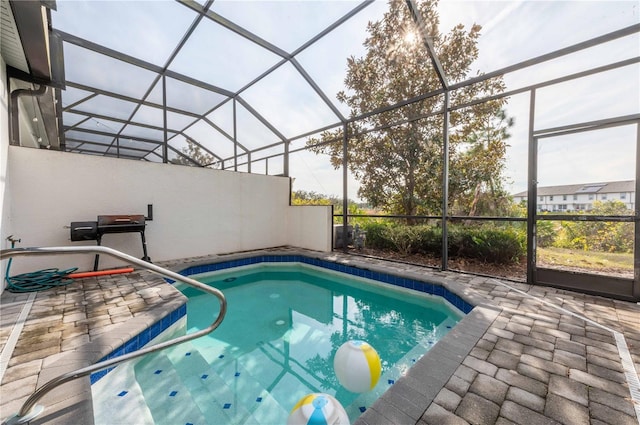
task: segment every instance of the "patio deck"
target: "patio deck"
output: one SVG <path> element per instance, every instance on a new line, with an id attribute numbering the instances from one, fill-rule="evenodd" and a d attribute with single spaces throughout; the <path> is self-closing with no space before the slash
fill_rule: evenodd
<path id="1" fill-rule="evenodd" d="M 401 273 L 442 284 L 479 307 L 471 313 L 358 419 L 358 424 L 588 424 L 640 424 L 640 392 L 638 371 L 640 367 L 640 305 L 567 291 L 516 283 L 337 253 L 321 253 L 291 248 L 219 256 L 203 257 L 159 263 L 163 267 L 179 269 L 190 265 L 265 254 L 298 254 L 394 274 Z M 0 415 L 3 419 L 17 411 L 28 395 L 51 378 L 69 370 L 92 363 L 185 302 L 183 296 L 157 276 L 145 271 L 137 271 L 132 274 L 83 279 L 69 286 L 36 294 L 3 293 L 1 299 L 0 343 L 3 374 L 0 389 Z M 42 399 L 46 409 L 42 416 L 31 423 L 93 423 L 93 414 L 88 377 L 63 385 Z M 21 332 L 12 332 L 20 316 L 27 314 Z M 25 305 L 31 305 L 29 312 L 23 312 Z"/>

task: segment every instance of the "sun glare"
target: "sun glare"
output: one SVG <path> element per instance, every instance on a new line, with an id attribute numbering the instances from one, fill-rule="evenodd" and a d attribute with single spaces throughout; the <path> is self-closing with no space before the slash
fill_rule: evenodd
<path id="1" fill-rule="evenodd" d="M 407 30 L 409 31 L 406 31 L 403 38 L 404 44 L 408 46 L 412 45 L 416 43 L 418 39 L 416 32 L 412 30 Z"/>

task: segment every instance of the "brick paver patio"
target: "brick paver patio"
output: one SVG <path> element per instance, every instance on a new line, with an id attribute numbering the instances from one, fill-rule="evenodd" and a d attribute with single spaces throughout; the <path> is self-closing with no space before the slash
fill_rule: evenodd
<path id="1" fill-rule="evenodd" d="M 326 254 L 290 248 L 225 256 L 216 256 L 166 262 L 160 265 L 177 269 L 186 267 L 187 263 L 222 261 L 232 258 L 273 253 L 300 254 L 388 273 L 401 273 L 443 284 L 477 306 L 472 312 L 356 421 L 360 424 L 584 424 L 639 425 L 640 391 L 637 372 L 640 368 L 640 305 L 572 292 L 450 272 L 442 272 L 422 267 L 336 253 Z M 3 419 L 16 412 L 31 392 L 51 378 L 74 368 L 91 364 L 183 303 L 184 297 L 160 278 L 145 271 L 137 271 L 132 274 L 83 279 L 69 286 L 36 294 L 12 294 L 5 291 L 1 298 L 0 342 L 4 372 L 0 389 L 0 415 Z M 31 423 L 93 423 L 88 377 L 63 385 L 41 401 L 47 408 L 44 415 Z M 12 330 L 25 305 L 31 306 L 18 339 L 11 341 Z M 3 348 L 12 346 L 16 347 L 11 354 Z"/>

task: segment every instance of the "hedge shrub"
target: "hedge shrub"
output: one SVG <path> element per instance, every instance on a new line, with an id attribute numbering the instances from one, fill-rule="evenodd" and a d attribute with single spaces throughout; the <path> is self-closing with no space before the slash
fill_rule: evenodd
<path id="1" fill-rule="evenodd" d="M 448 251 L 450 256 L 469 258 L 492 263 L 507 264 L 519 261 L 526 253 L 526 235 L 524 231 L 508 227 L 486 226 L 473 226 L 451 225 L 449 229 L 448 237 L 449 247 Z M 366 246 L 373 249 L 393 250 L 404 255 L 415 254 L 428 254 L 439 256 L 441 252 L 442 231 L 440 227 L 423 225 L 422 226 L 392 225 L 380 223 L 372 223 L 362 226 L 366 233 Z"/>
<path id="2" fill-rule="evenodd" d="M 362 227 L 363 230 L 366 231 L 366 246 L 373 249 L 387 250 L 395 248 L 393 244 L 386 234 L 387 233 L 387 229 L 390 225 L 383 223 L 373 222 L 365 223 Z"/>
<path id="3" fill-rule="evenodd" d="M 462 229 L 461 245 L 459 248 L 461 252 L 461 256 L 468 258 L 474 258 L 486 262 L 502 264 L 507 264 L 517 262 L 526 254 L 526 238 L 524 233 L 516 231 L 510 228 L 471 228 L 469 229 Z"/>

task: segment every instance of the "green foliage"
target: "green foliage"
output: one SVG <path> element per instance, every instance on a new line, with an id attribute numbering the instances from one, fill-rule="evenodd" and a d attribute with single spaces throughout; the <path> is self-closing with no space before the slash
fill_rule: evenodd
<path id="1" fill-rule="evenodd" d="M 458 255 L 468 258 L 474 258 L 485 262 L 501 264 L 507 264 L 519 261 L 521 257 L 526 254 L 526 234 L 510 228 L 484 227 L 478 228 L 465 228 L 459 229 L 457 240 L 458 244 Z"/>
<path id="2" fill-rule="evenodd" d="M 625 204 L 621 201 L 616 200 L 606 201 L 608 202 L 596 201 L 593 203 L 593 207 L 590 213 L 594 215 L 611 216 L 628 216 L 633 215 L 633 211 L 627 208 Z"/>
<path id="3" fill-rule="evenodd" d="M 390 225 L 385 223 L 375 222 L 368 222 L 363 225 L 363 230 L 366 231 L 366 246 L 375 249 L 385 250 L 394 249 L 394 245 L 391 240 L 387 236 L 387 230 Z"/>
<path id="4" fill-rule="evenodd" d="M 536 225 L 537 237 L 537 246 L 543 248 L 553 246 L 555 242 L 556 237 L 558 230 L 555 223 L 551 221 L 539 220 Z"/>
<path id="5" fill-rule="evenodd" d="M 440 256 L 441 252 L 442 240 L 442 231 L 441 227 L 437 226 L 425 226 L 419 226 L 419 248 L 418 252 L 425 254 L 431 254 Z"/>
<path id="6" fill-rule="evenodd" d="M 326 195 L 311 191 L 298 190 L 293 192 L 291 198 L 291 205 L 332 205 L 334 215 L 342 214 L 343 208 L 343 203 L 342 199 L 334 196 Z M 347 213 L 351 215 L 363 215 L 365 212 L 359 204 L 349 199 L 347 206 Z M 351 224 L 361 224 L 368 220 L 365 218 L 353 218 L 349 220 Z M 343 219 L 339 217 L 334 217 L 334 223 L 341 224 Z"/>
<path id="7" fill-rule="evenodd" d="M 452 138 L 460 137 L 459 143 L 453 145 L 457 150 L 453 156 L 450 174 L 450 190 L 453 189 L 452 199 L 453 203 L 451 210 L 453 215 L 463 215 L 476 216 L 480 215 L 511 216 L 514 212 L 511 198 L 508 192 L 502 186 L 503 177 L 506 166 L 506 150 L 508 146 L 506 141 L 510 136 L 508 129 L 514 125 L 514 118 L 507 118 L 505 111 L 501 110 L 494 115 L 476 117 L 481 123 L 468 134 L 453 134 Z"/>
<path id="8" fill-rule="evenodd" d="M 403 255 L 408 255 L 417 251 L 420 239 L 420 229 L 416 226 L 396 225 L 398 226 L 391 226 L 386 228 L 385 236 L 391 243 L 395 251 L 396 251 Z"/>
<path id="9" fill-rule="evenodd" d="M 379 208 L 394 214 L 412 215 L 437 213 L 441 209 L 442 189 L 443 131 L 442 96 L 434 96 L 393 110 L 371 116 L 349 125 L 347 158 L 350 170 L 360 182 L 359 196 L 367 200 L 373 208 Z M 350 107 L 354 116 L 442 88 L 439 77 L 431 65 L 431 59 L 416 31 L 414 20 L 404 2 L 390 1 L 388 10 L 380 21 L 370 23 L 367 28 L 369 35 L 365 42 L 366 54 L 362 57 L 348 57 L 345 84 L 349 91 L 337 93 L 338 99 Z M 501 186 L 509 128 L 514 121 L 503 114 L 505 99 L 498 99 L 450 112 L 450 180 L 449 188 L 451 207 L 464 214 L 498 213 L 507 206 L 508 196 Z M 440 33 L 436 0 L 424 0 L 417 5 L 427 33 L 433 43 L 436 53 L 447 72 L 449 83 L 455 83 L 469 78 L 470 66 L 478 56 L 478 43 L 481 27 L 476 24 L 467 29 L 462 25 L 457 25 L 447 33 Z M 452 105 L 503 92 L 505 87 L 502 77 L 498 76 L 451 93 Z M 318 139 L 309 140 L 307 146 L 316 153 L 329 154 L 336 169 L 342 165 L 342 130 L 324 132 Z"/>
<path id="10" fill-rule="evenodd" d="M 553 246 L 560 248 L 577 249 L 588 251 L 595 251 L 625 253 L 633 253 L 633 236 L 634 224 L 630 222 L 576 222 L 562 221 L 560 230 Z M 595 201 L 590 213 L 594 215 L 617 216 L 632 215 L 632 211 L 626 208 L 625 204 L 619 201 L 611 201 L 605 202 Z"/>
<path id="11" fill-rule="evenodd" d="M 341 200 L 337 198 L 324 195 L 312 191 L 310 192 L 300 190 L 292 192 L 291 201 L 291 205 L 334 205 L 334 207 L 341 205 Z"/>
<path id="12" fill-rule="evenodd" d="M 585 223 L 565 222 L 561 222 L 561 228 L 553 244 L 554 247 L 563 248 L 584 250 L 588 250 L 588 246 L 585 233 L 585 229 L 581 225 Z"/>
<path id="13" fill-rule="evenodd" d="M 514 226 L 501 227 L 492 225 L 474 226 L 452 225 L 449 229 L 448 239 L 449 243 L 449 255 L 458 257 L 471 258 L 486 262 L 501 264 L 508 264 L 519 261 L 526 253 L 526 232 Z M 442 231 L 440 227 L 424 225 L 420 226 L 398 225 L 392 225 L 380 223 L 371 223 L 364 226 L 367 233 L 366 246 L 374 249 L 393 250 L 403 255 L 416 254 L 427 254 L 439 256 L 441 252 Z"/>

